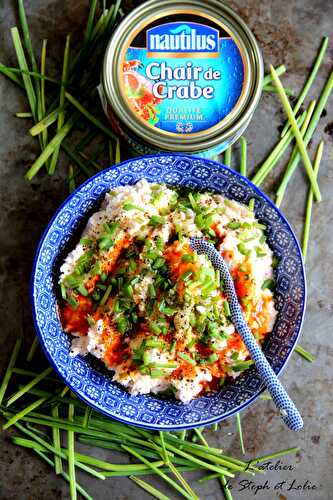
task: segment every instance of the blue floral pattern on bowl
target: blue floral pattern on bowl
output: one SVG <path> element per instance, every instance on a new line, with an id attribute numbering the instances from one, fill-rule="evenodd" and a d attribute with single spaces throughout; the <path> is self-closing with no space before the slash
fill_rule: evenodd
<path id="1" fill-rule="evenodd" d="M 95 409 L 123 422 L 152 429 L 167 430 L 177 430 L 212 424 L 234 414 L 255 401 L 264 388 L 256 369 L 252 367 L 235 380 L 225 385 L 219 392 L 202 396 L 186 405 L 173 399 L 166 399 L 152 395 L 131 396 L 125 389 L 113 382 L 111 374 L 90 358 L 69 357 L 70 342 L 67 334 L 63 332 L 57 309 L 57 274 L 60 260 L 73 245 L 92 212 L 97 209 L 106 192 L 118 186 L 135 183 L 143 177 L 152 182 L 161 182 L 198 189 L 212 190 L 246 205 L 254 197 L 256 218 L 267 226 L 268 243 L 280 261 L 276 270 L 276 289 L 275 296 L 278 315 L 273 331 L 264 346 L 264 352 L 276 373 L 280 372 L 288 360 L 296 344 L 302 325 L 306 300 L 306 287 L 304 270 L 300 249 L 293 231 L 281 213 L 265 195 L 246 179 L 236 172 L 216 162 L 205 159 L 174 154 L 165 154 L 132 159 L 100 172 L 77 189 L 60 207 L 46 229 L 38 248 L 33 269 L 31 287 L 33 316 L 40 341 L 50 362 L 73 392 Z"/>

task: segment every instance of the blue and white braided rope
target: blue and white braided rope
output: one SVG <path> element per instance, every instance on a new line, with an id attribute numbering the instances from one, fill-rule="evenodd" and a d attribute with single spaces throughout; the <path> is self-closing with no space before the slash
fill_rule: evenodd
<path id="1" fill-rule="evenodd" d="M 237 331 L 243 340 L 250 354 L 263 381 L 272 397 L 275 404 L 280 411 L 282 419 L 290 429 L 296 431 L 303 428 L 303 421 L 301 415 L 278 379 L 260 347 L 257 343 L 245 320 L 240 307 L 232 278 L 229 270 L 221 255 L 215 248 L 213 244 L 199 238 L 192 238 L 190 244 L 191 248 L 200 254 L 205 254 L 212 263 L 214 267 L 220 271 L 221 278 L 224 283 L 224 290 L 229 303 L 232 321 Z"/>

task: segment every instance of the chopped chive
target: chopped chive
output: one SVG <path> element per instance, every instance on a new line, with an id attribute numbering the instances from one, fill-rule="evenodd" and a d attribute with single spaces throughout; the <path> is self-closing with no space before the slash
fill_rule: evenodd
<path id="1" fill-rule="evenodd" d="M 182 352 L 178 353 L 178 355 L 179 357 L 193 366 L 197 364 L 196 363 L 195 360 L 185 353 L 180 353 Z"/>
<path id="2" fill-rule="evenodd" d="M 180 276 L 180 280 L 184 281 L 188 281 L 191 276 L 193 275 L 193 271 L 192 270 L 188 270 L 186 271 Z"/>
<path id="3" fill-rule="evenodd" d="M 312 189 L 310 186 L 307 198 L 306 207 L 306 211 L 304 227 L 303 231 L 302 252 L 304 261 L 306 260 L 309 240 L 311 219 L 312 212 L 313 198 L 314 194 Z M 324 145 L 324 141 L 321 141 L 317 148 L 315 156 L 314 165 L 314 174 L 317 180 L 320 165 L 322 157 Z"/>
<path id="4" fill-rule="evenodd" d="M 249 209 L 252 213 L 254 211 L 255 205 L 255 199 L 253 198 L 252 197 L 249 201 Z"/>
<path id="5" fill-rule="evenodd" d="M 251 250 L 247 248 L 243 242 L 242 242 L 238 244 L 237 247 L 239 251 L 242 255 L 248 256 L 251 252 Z"/>
<path id="6" fill-rule="evenodd" d="M 32 113 L 30 112 L 19 112 L 14 115 L 18 118 L 30 118 L 32 117 Z"/>
<path id="7" fill-rule="evenodd" d="M 303 348 L 302 346 L 298 345 L 297 347 L 296 345 L 295 351 L 301 356 L 309 362 L 313 363 L 316 359 L 315 356 L 310 353 Z"/>
<path id="8" fill-rule="evenodd" d="M 218 360 L 219 358 L 220 357 L 216 354 L 215 353 L 211 354 L 207 357 L 204 360 L 205 364 L 212 364 Z"/>
<path id="9" fill-rule="evenodd" d="M 197 212 L 198 210 L 198 205 L 194 197 L 193 193 L 189 192 L 188 197 L 191 204 L 191 206 L 194 212 Z"/>
<path id="10" fill-rule="evenodd" d="M 158 257 L 154 262 L 152 267 L 154 268 L 152 269 L 158 269 L 164 266 L 165 263 L 165 259 L 161 257 Z"/>
<path id="11" fill-rule="evenodd" d="M 193 262 L 193 255 L 191 254 L 186 254 L 182 256 L 181 260 L 182 262 L 191 263 Z"/>
<path id="12" fill-rule="evenodd" d="M 165 376 L 165 372 L 163 370 L 152 368 L 150 371 L 150 376 L 153 378 L 160 378 L 164 376 Z"/>
<path id="13" fill-rule="evenodd" d="M 109 285 L 106 290 L 100 302 L 100 303 L 101 306 L 105 305 L 106 301 L 107 301 L 112 290 L 112 285 Z"/>
<path id="14" fill-rule="evenodd" d="M 275 286 L 275 280 L 270 278 L 269 278 L 265 280 L 264 281 L 261 288 L 264 290 L 264 289 L 268 289 L 273 290 Z"/>
<path id="15" fill-rule="evenodd" d="M 227 226 L 230 229 L 239 229 L 241 227 L 241 223 L 237 221 L 232 221 L 228 223 Z"/>
<path id="16" fill-rule="evenodd" d="M 163 225 L 165 222 L 165 218 L 161 216 L 157 215 L 152 215 L 150 219 L 149 224 L 153 226 Z"/>
<path id="17" fill-rule="evenodd" d="M 143 208 L 139 207 L 139 206 L 129 202 L 125 202 L 122 207 L 123 209 L 127 211 L 132 210 L 138 210 L 143 212 L 144 210 Z"/>
<path id="18" fill-rule="evenodd" d="M 168 362 L 170 363 L 151 363 L 151 368 L 164 369 L 176 369 L 179 365 L 176 363 Z"/>
<path id="19" fill-rule="evenodd" d="M 22 342 L 22 337 L 19 337 L 16 341 L 13 350 L 4 376 L 0 387 L 0 405 L 1 405 L 9 383 L 20 349 Z"/>
<path id="20" fill-rule="evenodd" d="M 155 285 L 151 283 L 151 284 L 148 285 L 148 294 L 150 298 L 155 298 L 156 296 L 156 291 L 154 286 Z"/>
<path id="21" fill-rule="evenodd" d="M 317 201 L 321 201 L 321 196 L 318 184 L 314 175 L 313 168 L 307 152 L 305 142 L 303 139 L 296 120 L 288 98 L 285 93 L 282 84 L 272 65 L 270 68 L 276 87 L 278 90 L 280 97 L 282 103 L 291 125 L 302 159 L 314 193 L 314 195 Z"/>
<path id="22" fill-rule="evenodd" d="M 223 305 L 224 312 L 227 317 L 230 317 L 231 316 L 231 312 L 229 302 L 226 300 L 224 300 Z"/>
<path id="23" fill-rule="evenodd" d="M 170 345 L 170 353 L 173 353 L 175 351 L 176 345 L 176 340 L 173 340 Z"/>
<path id="24" fill-rule="evenodd" d="M 247 142 L 245 138 L 246 137 L 240 137 L 240 174 L 246 177 L 247 169 Z"/>

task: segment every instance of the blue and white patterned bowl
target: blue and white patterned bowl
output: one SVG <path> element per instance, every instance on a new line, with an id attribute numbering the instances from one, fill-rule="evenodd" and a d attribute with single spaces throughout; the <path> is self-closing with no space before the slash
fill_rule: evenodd
<path id="1" fill-rule="evenodd" d="M 278 316 L 274 329 L 264 347 L 264 352 L 276 373 L 280 372 L 288 360 L 296 344 L 302 325 L 306 299 L 306 287 L 304 271 L 300 249 L 293 231 L 281 213 L 263 193 L 239 174 L 216 162 L 205 159 L 174 154 L 166 154 L 132 159 L 100 172 L 77 189 L 60 207 L 46 229 L 38 248 L 34 264 L 31 286 L 33 315 L 40 341 L 50 362 L 73 392 L 95 409 L 123 422 L 152 429 L 167 430 L 178 430 L 213 424 L 234 414 L 255 401 L 264 388 L 254 366 L 239 377 L 226 385 L 217 393 L 200 397 L 186 405 L 178 401 L 150 395 L 131 396 L 120 386 L 112 381 L 109 372 L 86 357 L 69 357 L 69 340 L 60 323 L 57 308 L 56 289 L 60 261 L 71 248 L 92 212 L 96 210 L 107 191 L 121 185 L 133 184 L 143 177 L 152 182 L 163 182 L 173 185 L 214 191 L 242 203 L 247 204 L 251 198 L 255 198 L 255 212 L 258 219 L 267 226 L 268 243 L 279 260 L 276 276 L 277 285 L 275 297 Z"/>

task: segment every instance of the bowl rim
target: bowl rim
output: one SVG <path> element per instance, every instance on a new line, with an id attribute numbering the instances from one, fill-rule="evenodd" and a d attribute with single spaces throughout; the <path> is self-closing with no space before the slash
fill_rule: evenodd
<path id="1" fill-rule="evenodd" d="M 143 159 L 166 157 L 179 157 L 192 160 L 195 159 L 205 162 L 213 163 L 218 169 L 225 170 L 235 177 L 240 179 L 248 185 L 259 197 L 263 198 L 285 223 L 294 241 L 297 251 L 297 256 L 301 264 L 301 270 L 303 281 L 303 288 L 304 300 L 302 301 L 299 325 L 292 345 L 288 354 L 279 368 L 275 372 L 277 376 L 281 375 L 292 355 L 298 343 L 303 327 L 307 302 L 307 285 L 304 262 L 300 245 L 292 227 L 286 218 L 280 210 L 266 194 L 262 191 L 246 177 L 242 175 L 237 171 L 217 161 L 195 155 L 187 155 L 182 153 L 164 152 L 163 153 L 132 157 L 121 162 L 101 170 L 81 184 L 64 200 L 56 210 L 47 225 L 40 238 L 35 254 L 30 278 L 29 291 L 34 326 L 36 331 L 43 351 L 48 361 L 57 374 L 77 397 L 96 411 L 123 423 L 150 430 L 176 431 L 192 429 L 196 427 L 209 426 L 226 419 L 245 409 L 257 400 L 262 393 L 266 390 L 265 386 L 258 390 L 248 399 L 239 405 L 224 413 L 222 417 L 220 415 L 207 419 L 203 422 L 183 424 L 151 424 L 132 421 L 131 417 L 127 418 L 117 415 L 112 415 L 107 411 L 101 408 L 70 384 L 65 381 L 49 352 L 47 350 L 38 324 L 36 311 L 37 307 L 34 291 L 34 279 L 38 262 L 43 244 L 58 215 L 77 193 L 80 190 L 94 180 L 102 176 L 107 172 L 126 164 Z"/>

